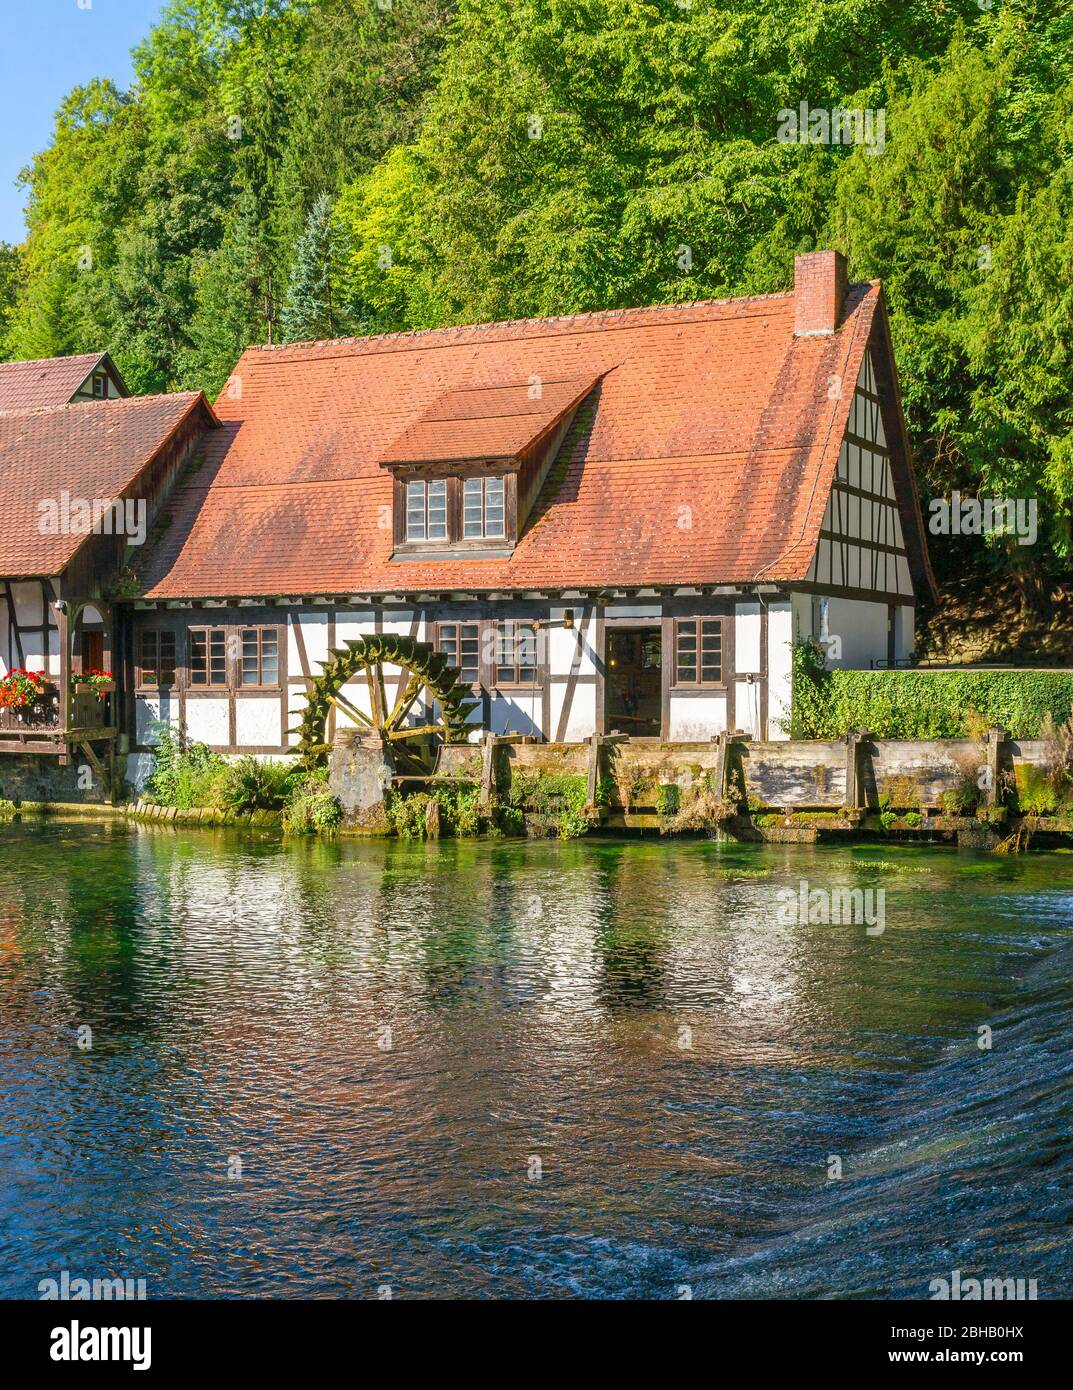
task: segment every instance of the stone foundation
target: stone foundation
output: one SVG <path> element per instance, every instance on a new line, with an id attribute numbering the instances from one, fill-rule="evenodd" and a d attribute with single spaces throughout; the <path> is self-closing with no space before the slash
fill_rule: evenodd
<path id="1" fill-rule="evenodd" d="M 11 801 L 17 805 L 23 802 L 99 805 L 112 802 L 108 788 L 79 750 L 75 749 L 69 763 L 61 767 L 58 757 L 41 754 L 32 755 L 0 754 L 0 801 Z M 102 750 L 96 757 L 106 766 Z"/>

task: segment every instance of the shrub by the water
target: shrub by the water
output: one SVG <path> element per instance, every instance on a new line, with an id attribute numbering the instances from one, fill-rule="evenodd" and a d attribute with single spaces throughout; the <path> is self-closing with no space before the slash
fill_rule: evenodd
<path id="1" fill-rule="evenodd" d="M 326 771 L 318 770 L 293 781 L 290 787 L 288 799 L 283 811 L 282 824 L 284 831 L 290 834 L 331 834 L 338 828 L 342 817 L 340 804 L 328 788 Z"/>
<path id="2" fill-rule="evenodd" d="M 306 790 L 302 774 L 291 762 L 267 762 L 248 755 L 231 762 L 202 743 L 189 740 L 184 731 L 163 720 L 153 726 L 157 741 L 155 767 L 144 788 L 143 795 L 147 801 L 180 809 L 210 808 L 238 815 L 267 810 L 281 810 L 297 796 L 297 789 Z M 331 810 L 325 805 L 308 810 L 310 816 L 327 825 L 331 818 Z M 327 795 L 326 785 L 319 788 L 319 794 Z"/>
<path id="3" fill-rule="evenodd" d="M 245 756 L 226 766 L 218 787 L 219 802 L 223 808 L 235 814 L 244 814 L 258 810 L 277 810 L 284 807 L 295 775 L 290 764 L 263 762 L 252 756 Z"/>
<path id="4" fill-rule="evenodd" d="M 450 785 L 432 785 L 428 791 L 390 796 L 387 806 L 387 817 L 392 829 L 402 839 L 422 839 L 444 833 L 462 837 L 478 835 L 485 824 L 479 804 L 480 790 L 476 782 L 463 781 Z"/>
<path id="5" fill-rule="evenodd" d="M 146 782 L 143 794 L 145 799 L 156 804 L 184 809 L 220 806 L 219 793 L 229 765 L 221 755 L 211 752 L 205 744 L 187 740 L 184 730 L 176 728 L 167 721 L 153 723 L 152 730 L 157 740 L 155 751 L 156 758 L 153 772 Z"/>
<path id="6" fill-rule="evenodd" d="M 580 837 L 591 828 L 592 820 L 587 805 L 587 780 L 584 776 L 567 774 L 535 775 L 518 773 L 511 777 L 509 800 L 502 817 L 508 829 L 525 829 L 535 834 L 552 835 L 565 839 Z"/>

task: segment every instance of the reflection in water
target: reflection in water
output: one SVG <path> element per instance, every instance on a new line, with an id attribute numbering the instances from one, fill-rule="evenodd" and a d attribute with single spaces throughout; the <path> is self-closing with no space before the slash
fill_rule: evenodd
<path id="1" fill-rule="evenodd" d="M 400 1295 L 673 1297 L 682 1282 L 709 1296 L 886 1293 L 924 1297 L 930 1277 L 956 1267 L 1039 1277 L 1041 1294 L 1068 1293 L 1068 1199 L 1051 1191 L 1068 1153 L 1058 1139 L 1049 1167 L 1037 1158 L 1047 1133 L 1066 1134 L 1067 1018 L 1073 872 L 1062 855 L 1009 862 L 939 853 L 633 842 L 321 843 L 119 826 L 5 826 L 0 867 L 0 1294 L 25 1296 L 64 1267 L 82 1275 L 146 1277 L 151 1295 L 373 1295 L 386 1282 Z M 887 930 L 778 923 L 776 892 L 804 878 L 822 887 L 884 887 Z M 976 1028 L 991 1019 L 1018 1045 L 981 1053 Z M 827 1183 L 828 1155 L 845 1156 L 846 1181 Z M 1017 1202 L 1039 1213 L 1030 1248 Z M 77 1046 L 82 1026 L 92 1028 L 92 1050 Z M 955 1183 L 958 1203 L 936 1197 Z"/>

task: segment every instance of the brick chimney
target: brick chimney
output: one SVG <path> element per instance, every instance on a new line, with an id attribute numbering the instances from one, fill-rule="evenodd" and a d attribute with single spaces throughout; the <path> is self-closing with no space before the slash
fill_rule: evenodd
<path id="1" fill-rule="evenodd" d="M 838 251 L 826 250 L 795 256 L 795 336 L 812 336 L 832 334 L 838 328 L 847 290 L 846 258 Z"/>

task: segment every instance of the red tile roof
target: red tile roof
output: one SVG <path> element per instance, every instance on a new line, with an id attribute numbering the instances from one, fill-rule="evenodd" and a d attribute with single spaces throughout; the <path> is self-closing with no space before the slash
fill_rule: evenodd
<path id="1" fill-rule="evenodd" d="M 92 371 L 108 356 L 105 352 L 75 356 L 0 363 L 0 412 L 29 409 L 37 407 L 67 404 Z"/>
<path id="2" fill-rule="evenodd" d="M 126 495 L 143 470 L 191 413 L 202 409 L 206 429 L 213 423 L 212 410 L 201 391 L 76 403 L 0 415 L 0 577 L 58 576 L 86 541 L 84 533 L 42 534 L 42 501 L 60 502 L 64 491 L 71 499 L 114 500 Z"/>
<path id="3" fill-rule="evenodd" d="M 794 295 L 766 296 L 247 350 L 215 408 L 225 424 L 208 442 L 206 464 L 169 507 L 175 521 L 146 567 L 149 596 L 174 598 L 712 584 L 803 579 L 811 562 L 859 369 L 882 296 L 878 283 L 852 287 L 840 329 L 830 336 L 794 337 Z M 392 482 L 382 463 L 442 456 L 454 449 L 510 452 L 531 432 L 525 385 L 539 378 L 549 395 L 532 406 L 558 412 L 575 387 L 597 378 L 510 558 L 392 561 Z"/>
<path id="4" fill-rule="evenodd" d="M 503 460 L 516 458 L 551 428 L 594 387 L 597 378 L 591 373 L 585 377 L 546 382 L 539 378 L 508 385 L 455 387 L 443 393 L 414 424 L 402 432 L 385 451 L 380 460 L 383 465 L 410 463 L 447 463 L 480 460 Z"/>

